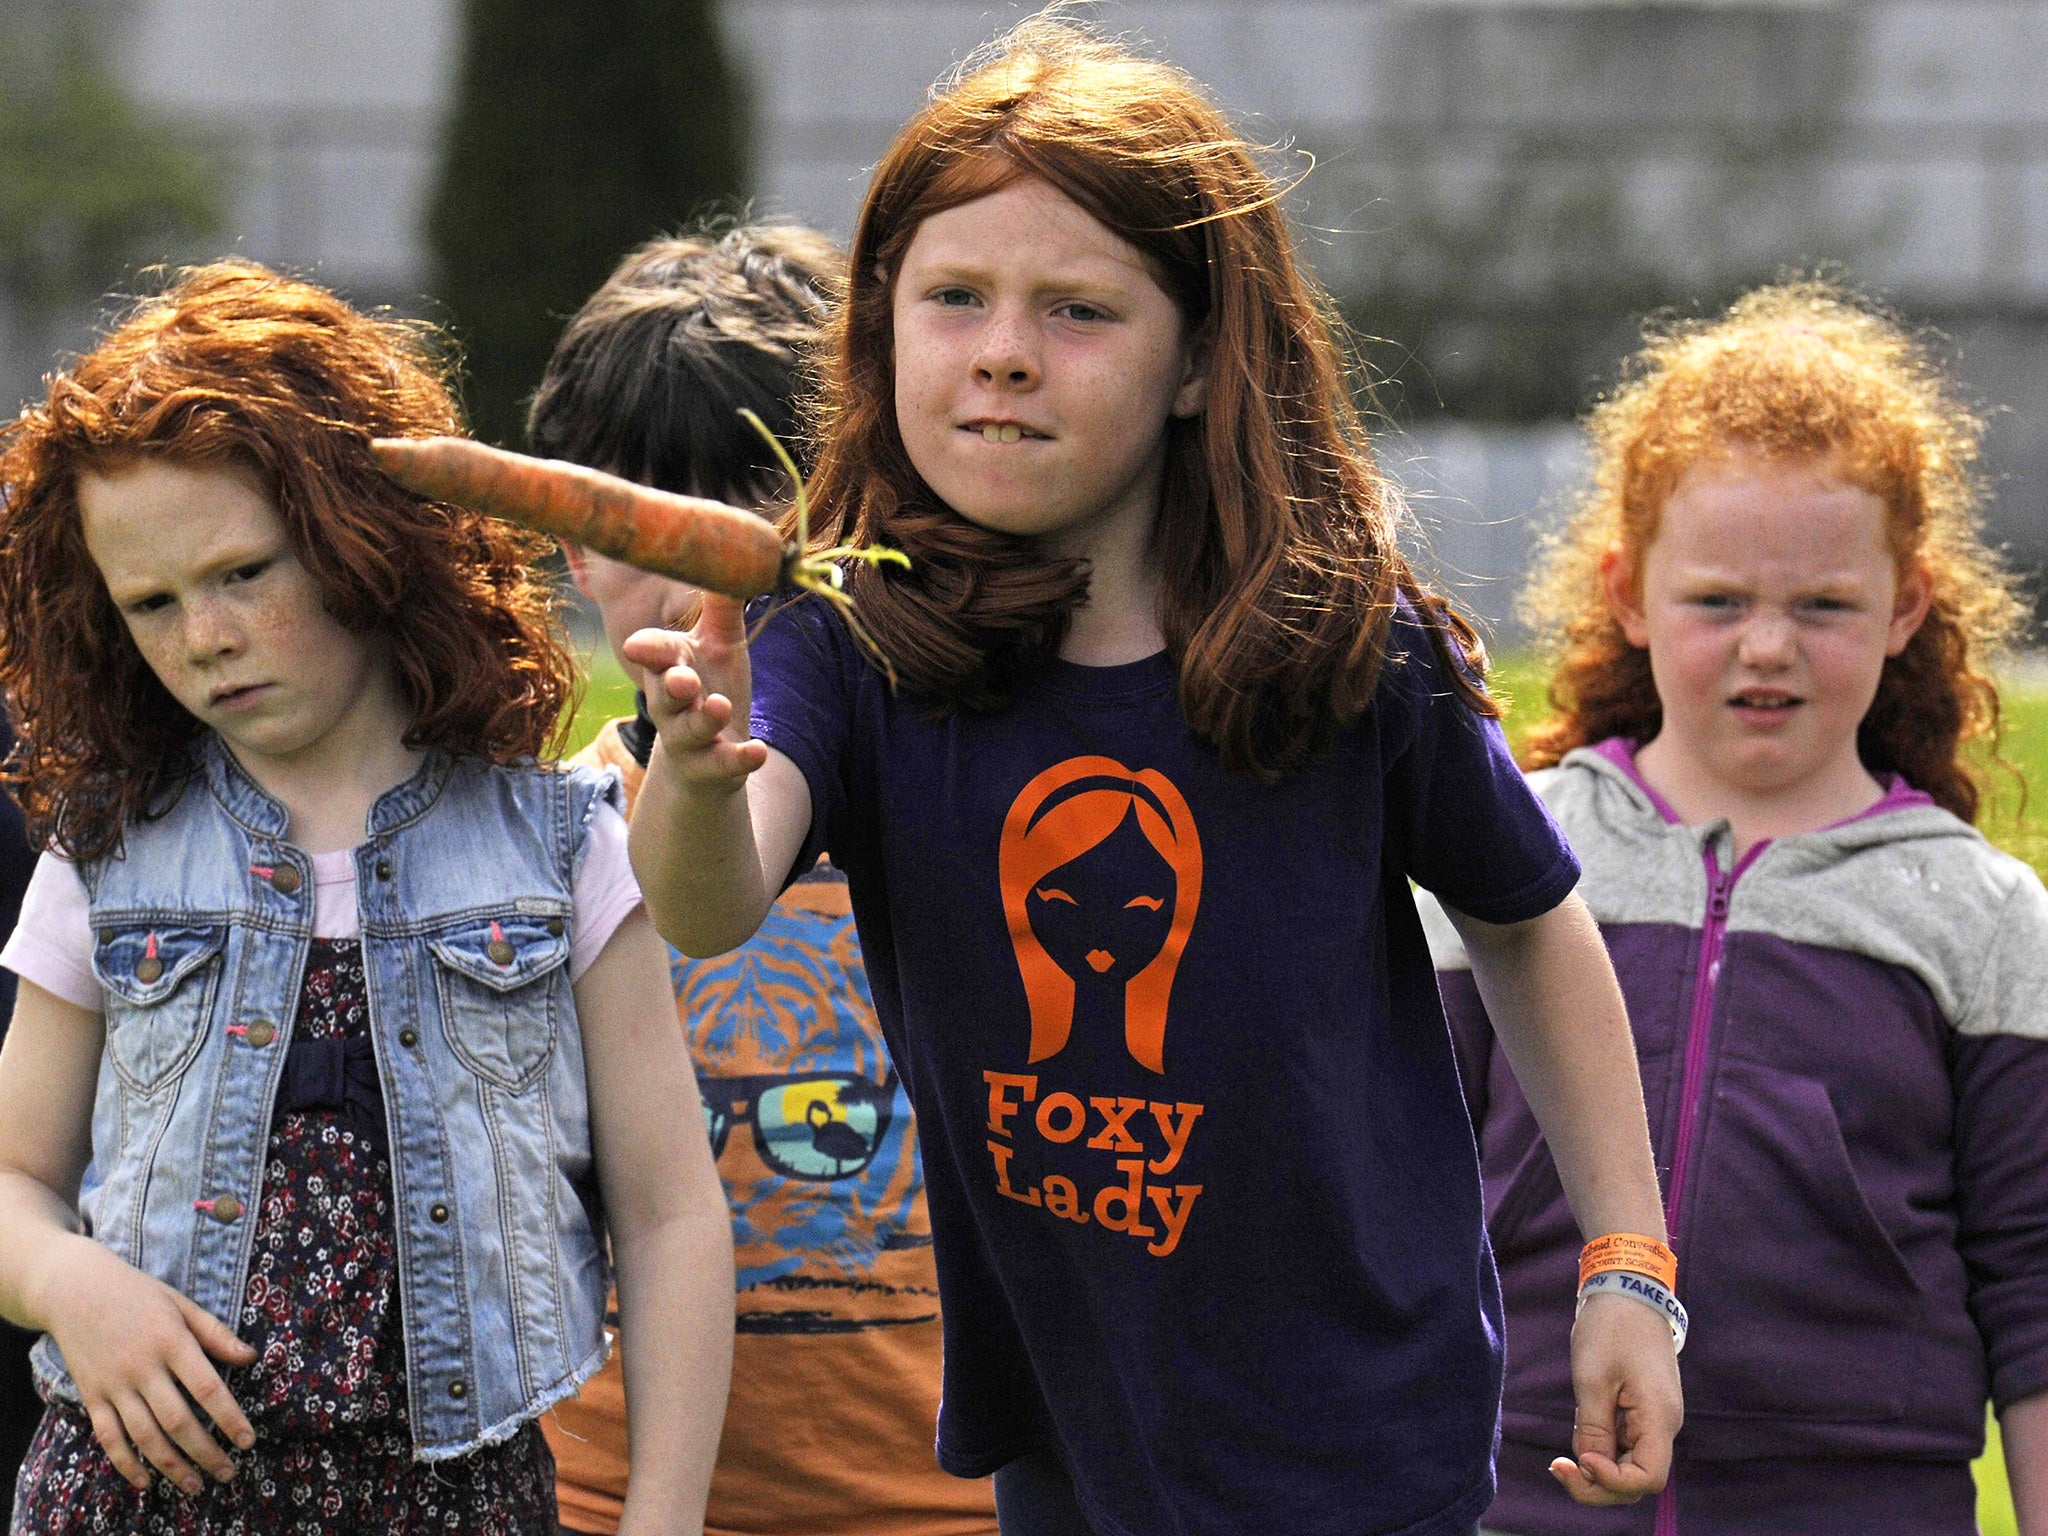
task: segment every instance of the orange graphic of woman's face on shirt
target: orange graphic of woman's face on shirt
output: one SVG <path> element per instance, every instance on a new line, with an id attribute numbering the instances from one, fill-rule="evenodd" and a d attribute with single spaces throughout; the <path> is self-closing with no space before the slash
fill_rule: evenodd
<path id="1" fill-rule="evenodd" d="M 1067 1042 L 1074 1016 L 1077 977 L 1124 984 L 1126 1046 L 1133 1058 L 1154 1072 L 1162 1072 L 1166 1018 L 1172 985 L 1199 903 L 1202 869 L 1199 839 L 1187 803 L 1170 781 L 1152 769 L 1134 772 L 1111 758 L 1078 756 L 1041 772 L 1020 793 L 1006 817 L 999 853 L 999 879 L 1006 919 L 1031 1013 L 1031 1063 L 1056 1054 Z"/>

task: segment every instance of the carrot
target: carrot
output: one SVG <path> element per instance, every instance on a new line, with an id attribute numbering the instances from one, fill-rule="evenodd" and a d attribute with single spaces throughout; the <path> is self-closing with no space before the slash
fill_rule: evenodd
<path id="1" fill-rule="evenodd" d="M 454 502 L 581 545 L 634 566 L 739 599 L 764 595 L 798 575 L 800 546 L 785 543 L 767 519 L 723 503 L 661 491 L 565 461 L 537 459 L 460 438 L 374 439 L 371 452 L 394 481 L 423 497 Z"/>

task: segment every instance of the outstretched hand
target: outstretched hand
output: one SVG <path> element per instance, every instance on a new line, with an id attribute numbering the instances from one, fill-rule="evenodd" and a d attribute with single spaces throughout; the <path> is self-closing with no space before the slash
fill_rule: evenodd
<path id="1" fill-rule="evenodd" d="M 653 629 L 638 630 L 623 643 L 622 655 L 645 670 L 647 707 L 671 769 L 679 781 L 692 787 L 737 789 L 766 759 L 766 745 L 750 738 L 747 725 L 752 686 L 743 603 L 706 591 L 696 623 L 687 632 Z"/>
<path id="2" fill-rule="evenodd" d="M 97 1439 L 117 1471 L 136 1489 L 148 1488 L 151 1465 L 191 1496 L 202 1490 L 199 1468 L 223 1483 L 235 1476 L 235 1463 L 200 1415 L 242 1450 L 254 1446 L 255 1432 L 212 1362 L 241 1366 L 253 1362 L 257 1352 L 218 1319 L 169 1286 L 137 1270 L 95 1242 L 81 1239 L 71 1252 L 59 1299 L 48 1316 L 51 1332 L 61 1350 Z"/>
<path id="3" fill-rule="evenodd" d="M 1549 1470 L 1578 1503 L 1589 1505 L 1623 1505 L 1662 1491 L 1670 1474 L 1673 1442 L 1683 1422 L 1682 1394 L 1670 1327 L 1658 1313 L 1625 1296 L 1597 1294 L 1587 1298 L 1573 1329 L 1571 1349 L 1576 1405 L 1573 1458 L 1558 1457 Z"/>

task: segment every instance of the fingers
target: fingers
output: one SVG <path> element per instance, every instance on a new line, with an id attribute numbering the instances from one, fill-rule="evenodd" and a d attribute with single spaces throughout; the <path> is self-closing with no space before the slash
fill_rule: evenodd
<path id="1" fill-rule="evenodd" d="M 665 629 L 648 628 L 635 631 L 621 645 L 621 651 L 626 659 L 652 673 L 662 671 L 685 662 L 691 654 L 688 637 L 681 632 Z"/>
<path id="2" fill-rule="evenodd" d="M 121 1414 L 110 1402 L 103 1400 L 89 1405 L 88 1412 L 95 1438 L 118 1473 L 137 1490 L 147 1490 L 150 1480 L 149 1471 L 136 1453 Z"/>
<path id="3" fill-rule="evenodd" d="M 258 1352 L 218 1318 L 181 1294 L 176 1294 L 176 1300 L 188 1327 L 201 1348 L 211 1357 L 232 1365 L 246 1365 L 254 1361 Z"/>
<path id="4" fill-rule="evenodd" d="M 766 746 L 747 738 L 746 702 L 750 688 L 744 603 L 706 592 L 694 627 L 686 634 L 668 630 L 638 630 L 621 645 L 621 654 L 644 670 L 646 703 L 671 769 L 687 779 L 733 787 L 766 762 Z"/>
<path id="5" fill-rule="evenodd" d="M 154 1442 L 137 1438 L 137 1449 L 188 1495 L 200 1493 L 202 1483 L 195 1466 L 223 1483 L 235 1476 L 235 1463 L 194 1411 L 175 1381 L 167 1378 L 152 1385 L 143 1398 L 158 1436 Z"/>
<path id="6" fill-rule="evenodd" d="M 121 1475 L 139 1491 L 149 1487 L 149 1467 L 155 1467 L 187 1495 L 197 1495 L 205 1485 L 193 1465 L 181 1454 L 163 1428 L 151 1403 L 141 1393 L 129 1392 L 105 1405 L 105 1411 L 92 1413 L 96 1437 Z"/>
<path id="7" fill-rule="evenodd" d="M 696 622 L 691 632 L 700 642 L 709 645 L 741 648 L 746 642 L 745 604 L 729 597 L 706 591 L 701 594 L 702 601 Z"/>
<path id="8" fill-rule="evenodd" d="M 1682 1395 L 1668 1328 L 1658 1314 L 1625 1298 L 1597 1296 L 1588 1299 L 1573 1331 L 1574 1388 L 1577 1401 L 1572 1458 L 1553 1461 L 1550 1472 L 1576 1501 L 1588 1505 L 1623 1505 L 1660 1492 L 1669 1477 L 1674 1439 L 1683 1419 Z"/>
<path id="9" fill-rule="evenodd" d="M 1668 1454 L 1663 1469 L 1654 1470 L 1627 1454 L 1620 1460 L 1598 1453 L 1581 1451 L 1576 1461 L 1561 1456 L 1552 1462 L 1549 1470 L 1575 1501 L 1587 1506 L 1614 1506 L 1630 1504 L 1661 1491 L 1668 1477 Z"/>
<path id="10" fill-rule="evenodd" d="M 207 1423 L 208 1419 L 244 1450 L 254 1445 L 255 1431 L 207 1356 L 243 1364 L 254 1359 L 256 1351 L 213 1316 L 180 1295 L 176 1305 L 188 1332 L 180 1342 L 167 1344 L 158 1367 L 86 1404 L 96 1438 L 119 1474 L 138 1490 L 148 1488 L 152 1466 L 188 1495 L 197 1495 L 204 1487 L 201 1470 L 223 1483 L 236 1476 L 236 1464 Z"/>
<path id="11" fill-rule="evenodd" d="M 168 1362 L 179 1386 L 219 1430 L 243 1450 L 252 1447 L 256 1439 L 253 1427 L 207 1356 L 241 1365 L 254 1361 L 257 1351 L 212 1315 L 181 1297 L 198 1348 L 181 1351 Z M 218 1477 L 232 1475 L 232 1465 L 223 1454 L 219 1463 L 200 1461 Z M 222 1463 L 230 1469 L 224 1473 L 217 1468 Z M 208 1435 L 208 1445 L 219 1449 Z"/>

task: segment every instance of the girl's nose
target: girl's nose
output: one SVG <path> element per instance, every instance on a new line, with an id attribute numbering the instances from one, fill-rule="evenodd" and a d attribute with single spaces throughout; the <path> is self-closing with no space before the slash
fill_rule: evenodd
<path id="1" fill-rule="evenodd" d="M 1739 659 L 1746 665 L 1763 668 L 1789 666 L 1795 650 L 1794 627 L 1787 615 L 1765 612 L 1758 614 L 1743 627 L 1738 649 Z"/>
<path id="2" fill-rule="evenodd" d="M 222 605 L 201 599 L 193 602 L 186 608 L 185 639 L 188 656 L 193 663 L 202 663 L 236 654 L 243 646 L 240 627 Z"/>
<path id="3" fill-rule="evenodd" d="M 1031 344 L 1027 326 L 1021 317 L 997 313 L 983 329 L 973 363 L 976 382 L 1010 389 L 1031 388 L 1039 381 L 1039 367 L 1035 349 Z"/>

